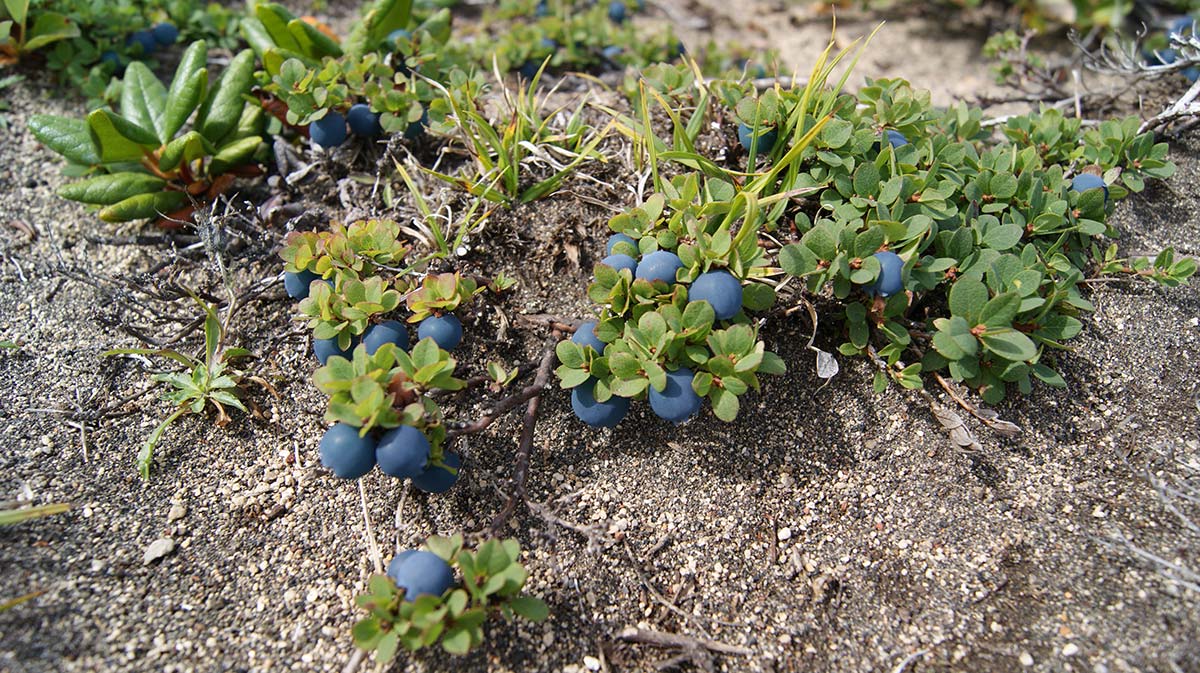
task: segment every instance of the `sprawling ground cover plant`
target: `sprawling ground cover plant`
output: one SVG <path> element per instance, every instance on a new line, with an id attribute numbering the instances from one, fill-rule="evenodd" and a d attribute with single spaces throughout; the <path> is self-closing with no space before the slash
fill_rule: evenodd
<path id="1" fill-rule="evenodd" d="M 99 108 L 82 119 L 36 114 L 29 122 L 30 129 L 42 143 L 68 160 L 67 174 L 85 179 L 62 186 L 60 196 L 100 207 L 99 217 L 109 223 L 157 217 L 160 226 L 174 226 L 189 221 L 196 208 L 227 190 L 237 175 L 257 175 L 256 156 L 262 148 L 263 108 L 246 101 L 252 82 L 254 55 L 248 49 L 236 55 L 214 83 L 208 81 L 206 42 L 200 41 L 188 46 L 168 88 L 141 62 L 130 63 L 124 76 L 120 103 L 115 109 Z"/>
<path id="2" fill-rule="evenodd" d="M 1086 131 L 1054 109 L 1010 119 L 998 135 L 981 127 L 981 112 L 962 105 L 940 111 L 902 80 L 871 80 L 855 97 L 825 86 L 829 69 L 822 58 L 804 89 L 768 91 L 759 96 L 735 82 L 712 82 L 706 89 L 687 73 L 657 72 L 643 80 L 642 121 L 625 119 L 653 162 L 671 160 L 697 171 L 655 183 L 659 193 L 609 223 L 617 234 L 588 294 L 601 307 L 593 344 L 561 344 L 559 378 L 573 393 L 577 415 L 593 425 L 614 425 L 626 399 L 647 395 L 660 416 L 676 421 L 687 414 L 664 413 L 654 403 L 657 396 L 708 396 L 718 417 L 730 421 L 737 413 L 736 394 L 756 384 L 743 376 L 732 390 L 719 384 L 754 366 L 776 369 L 744 327 L 736 340 L 707 338 L 707 350 L 683 335 L 691 328 L 701 335 L 741 285 L 747 308 L 767 310 L 776 294 L 754 278 L 773 275 L 774 264 L 812 298 L 827 305 L 844 327 L 843 356 L 865 355 L 881 366 L 874 385 L 881 391 L 892 380 L 907 388 L 923 387 L 923 374 L 945 374 L 972 387 L 988 402 L 999 402 L 1011 388 L 1028 394 L 1035 379 L 1060 387 L 1066 383 L 1054 367 L 1054 354 L 1082 329 L 1078 315 L 1093 308 L 1080 289 L 1088 273 L 1127 273 L 1169 286 L 1188 280 L 1196 270 L 1195 259 L 1177 259 L 1169 248 L 1152 260 L 1119 260 L 1102 238 L 1116 234 L 1105 221 L 1115 201 L 1173 173 L 1166 145 L 1138 132 L 1139 120 L 1109 121 Z M 748 149 L 747 167 L 727 167 L 695 152 L 692 142 L 709 101 L 735 111 L 741 144 Z M 672 142 L 653 136 L 646 101 L 659 100 L 673 121 Z M 725 294 L 699 281 L 723 266 Z M 760 229 L 785 244 L 760 249 Z M 667 297 L 674 308 L 668 316 L 655 316 Z M 683 371 L 684 391 L 668 374 Z M 690 105 L 694 115 L 686 121 L 681 112 Z"/>

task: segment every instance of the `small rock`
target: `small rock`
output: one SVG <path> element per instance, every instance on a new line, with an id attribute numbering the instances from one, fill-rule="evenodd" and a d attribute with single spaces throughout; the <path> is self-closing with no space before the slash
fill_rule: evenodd
<path id="1" fill-rule="evenodd" d="M 1029 667 L 1034 664 L 1034 660 L 1032 656 L 1029 652 L 1022 652 L 1019 656 L 1019 660 L 1020 664 L 1024 667 Z"/>
<path id="2" fill-rule="evenodd" d="M 600 670 L 601 666 L 600 662 L 597 658 L 590 656 L 585 656 L 583 659 L 583 663 L 587 670 L 592 671 L 596 671 Z"/>
<path id="3" fill-rule="evenodd" d="M 1074 656 L 1079 653 L 1080 649 L 1075 643 L 1070 643 L 1063 647 L 1062 651 L 1062 655 L 1066 657 Z"/>
<path id="4" fill-rule="evenodd" d="M 170 554 L 174 551 L 176 545 L 174 540 L 170 538 L 160 538 L 151 543 L 147 548 L 145 552 L 143 561 L 144 565 L 148 565 Z"/>
<path id="5" fill-rule="evenodd" d="M 169 510 L 167 517 L 167 522 L 171 523 L 183 518 L 186 514 L 186 509 L 183 505 L 175 504 Z"/>
<path id="6" fill-rule="evenodd" d="M 779 541 L 785 541 L 791 539 L 792 532 L 789 527 L 785 527 L 777 531 L 777 537 Z"/>

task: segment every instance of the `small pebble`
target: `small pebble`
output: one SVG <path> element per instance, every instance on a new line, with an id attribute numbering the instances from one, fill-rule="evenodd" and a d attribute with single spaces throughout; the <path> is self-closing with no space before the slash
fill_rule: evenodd
<path id="1" fill-rule="evenodd" d="M 583 660 L 584 665 L 588 671 L 598 671 L 601 666 L 600 662 L 597 658 L 590 656 L 585 656 Z"/>
<path id="2" fill-rule="evenodd" d="M 1020 664 L 1024 667 L 1029 667 L 1034 664 L 1034 660 L 1032 656 L 1029 652 L 1022 652 L 1019 656 L 1019 660 Z"/>
<path id="3" fill-rule="evenodd" d="M 777 531 L 777 537 L 779 541 L 785 541 L 790 539 L 792 532 L 789 527 L 785 527 Z"/>
<path id="4" fill-rule="evenodd" d="M 144 565 L 148 565 L 168 555 L 174 551 L 176 545 L 174 540 L 170 538 L 160 538 L 151 543 L 145 550 L 143 561 Z"/>
<path id="5" fill-rule="evenodd" d="M 1062 651 L 1062 655 L 1068 657 L 1073 656 L 1078 653 L 1080 649 L 1075 643 L 1070 643 L 1063 647 Z"/>

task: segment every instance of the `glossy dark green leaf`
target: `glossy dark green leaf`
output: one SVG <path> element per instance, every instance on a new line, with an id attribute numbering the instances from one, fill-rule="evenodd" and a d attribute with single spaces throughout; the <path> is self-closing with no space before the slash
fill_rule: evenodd
<path id="1" fill-rule="evenodd" d="M 276 46 L 289 50 L 298 52 L 302 51 L 301 46 L 287 28 L 287 24 L 296 17 L 285 8 L 277 3 L 261 3 L 255 6 L 255 16 L 261 24 Z"/>
<path id="2" fill-rule="evenodd" d="M 287 28 L 306 54 L 318 59 L 328 56 L 339 57 L 343 54 L 340 46 L 317 28 L 307 22 L 300 19 L 294 19 L 287 24 Z"/>
<path id="3" fill-rule="evenodd" d="M 231 61 L 216 84 L 212 87 L 197 117 L 195 125 L 203 136 L 211 142 L 219 142 L 235 127 L 241 117 L 246 101 L 243 96 L 249 93 L 253 80 L 255 57 L 253 50 L 246 49 L 237 54 Z"/>
<path id="4" fill-rule="evenodd" d="M 31 51 L 57 41 L 79 37 L 81 33 L 79 27 L 65 15 L 53 12 L 40 12 L 34 22 L 33 26 L 29 28 L 25 41 L 24 50 Z"/>
<path id="5" fill-rule="evenodd" d="M 64 198 L 84 203 L 99 205 L 111 205 L 133 196 L 160 191 L 166 184 L 165 180 L 145 173 L 124 172 L 98 176 L 88 179 L 67 184 L 58 189 L 58 194 Z"/>
<path id="6" fill-rule="evenodd" d="M 100 158 L 103 163 L 137 162 L 146 157 L 149 152 L 158 147 L 158 138 L 150 131 L 120 116 L 106 110 L 100 109 L 88 114 L 87 122 L 96 145 L 100 150 Z"/>
<path id="7" fill-rule="evenodd" d="M 139 61 L 133 61 L 127 67 L 121 90 L 121 115 L 140 127 L 151 131 L 159 138 L 163 138 L 164 118 L 167 100 L 167 90 L 160 80 L 153 74 L 145 64 Z"/>
<path id="8" fill-rule="evenodd" d="M 107 222 L 122 222 L 154 217 L 174 211 L 184 205 L 187 200 L 186 193 L 174 191 L 168 191 L 135 195 L 102 209 L 99 214 L 100 219 Z"/>
<path id="9" fill-rule="evenodd" d="M 220 148 L 210 164 L 209 171 L 211 175 L 219 175 L 234 167 L 247 163 L 257 149 L 262 143 L 262 139 L 257 136 L 253 136 L 234 141 Z"/>
<path id="10" fill-rule="evenodd" d="M 33 115 L 28 122 L 28 128 L 40 142 L 72 163 L 83 165 L 94 165 L 100 163 L 100 153 L 94 142 L 87 120 L 61 117 L 52 115 Z"/>
<path id="11" fill-rule="evenodd" d="M 190 45 L 184 53 L 178 66 L 168 92 L 167 103 L 160 140 L 164 144 L 168 143 L 183 126 L 204 97 L 207 81 L 207 50 L 206 43 L 201 40 Z"/>
<path id="12" fill-rule="evenodd" d="M 159 168 L 163 171 L 171 171 L 177 168 L 184 162 L 190 162 L 207 155 L 215 153 L 215 149 L 197 132 L 192 130 L 176 138 L 167 144 L 160 155 Z"/>

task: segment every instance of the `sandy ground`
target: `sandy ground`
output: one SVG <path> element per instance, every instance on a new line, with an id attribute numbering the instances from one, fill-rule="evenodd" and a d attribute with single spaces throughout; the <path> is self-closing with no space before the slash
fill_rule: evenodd
<path id="1" fill-rule="evenodd" d="M 1097 311 L 1063 362 L 1069 390 L 1038 389 L 997 409 L 1025 432 L 1009 441 L 972 422 L 984 450 L 973 457 L 956 452 L 919 397 L 893 390 L 874 396 L 867 365 L 843 361 L 843 373 L 819 392 L 803 319 L 769 325 L 764 338 L 791 366 L 730 425 L 705 416 L 675 429 L 639 407 L 617 431 L 590 431 L 573 419 L 565 394 L 547 395 L 536 437 L 530 496 L 556 518 L 593 534 L 587 536 L 524 510 L 510 528 L 528 550 L 529 590 L 550 602 L 553 617 L 542 626 L 493 624 L 485 647 L 462 660 L 434 652 L 400 660 L 398 671 L 583 671 L 590 656 L 616 671 L 648 670 L 677 653 L 623 644 L 615 636 L 630 625 L 710 638 L 748 648 L 750 655 L 716 658 L 715 668 L 730 671 L 1081 671 L 1200 671 L 1200 602 L 1112 540 L 1118 532 L 1165 558 L 1200 566 L 1200 545 L 1159 502 L 1141 474 L 1172 469 L 1167 456 L 1200 456 L 1200 286 L 1165 289 L 1117 283 L 1093 288 Z M 132 467 L 138 445 L 169 407 L 148 390 L 148 374 L 163 363 L 99 357 L 108 348 L 139 345 L 115 326 L 127 322 L 162 337 L 180 329 L 157 312 L 192 316 L 185 302 L 167 303 L 136 290 L 169 291 L 174 281 L 216 290 L 214 269 L 182 239 L 106 224 L 53 195 L 60 165 L 23 127 L 30 113 L 79 109 L 30 81 L 15 91 L 9 138 L 0 146 L 0 224 L 21 219 L 39 232 L 32 242 L 14 227 L 0 227 L 0 339 L 20 340 L 21 350 L 0 353 L 0 421 L 7 450 L 0 454 L 0 499 L 73 503 L 65 515 L 0 531 L 0 597 L 44 590 L 43 596 L 0 615 L 0 669 L 15 671 L 338 671 L 351 656 L 352 599 L 372 572 L 357 488 L 329 477 L 316 462 L 324 398 L 312 387 L 309 345 L 278 285 L 239 316 L 233 338 L 259 355 L 254 367 L 281 395 L 254 394 L 261 418 L 238 417 L 224 430 L 190 416 L 169 430 L 153 479 L 143 483 Z M 525 361 L 543 347 L 543 334 L 502 329 L 502 318 L 524 313 L 583 314 L 585 272 L 600 254 L 608 211 L 594 200 L 630 204 L 630 193 L 577 181 L 557 196 L 497 217 L 466 263 L 489 274 L 503 269 L 521 281 L 515 298 L 472 315 L 460 361 L 476 372 L 489 357 Z M 465 479 L 445 497 L 410 494 L 398 515 L 402 484 L 376 473 L 364 480 L 374 532 L 385 549 L 413 546 L 430 533 L 481 532 L 502 504 L 516 444 L 514 418 L 467 442 Z M 1126 253 L 1146 253 L 1165 245 L 1200 254 L 1200 145 L 1193 136 L 1174 146 L 1178 177 L 1120 205 L 1115 219 Z M 931 41 L 926 18 L 891 22 L 864 72 L 906 75 L 948 100 L 988 81 L 969 38 Z M 238 287 L 280 272 L 268 239 L 236 246 L 225 254 Z M 770 41 L 787 25 L 767 14 L 748 25 L 713 5 L 704 13 L 715 30 Z M 803 23 L 785 49 L 805 64 L 824 26 Z M 77 408 L 119 412 L 78 427 L 42 410 Z M 307 201 L 313 218 L 341 218 L 345 209 L 334 198 Z M 160 537 L 176 542 L 174 553 L 147 565 L 142 555 Z M 962 53 L 949 73 L 932 54 Z M 832 351 L 839 337 L 822 329 L 816 344 Z M 867 19 L 846 25 L 849 35 L 874 24 Z M 629 177 L 611 171 L 608 181 L 623 186 Z"/>

